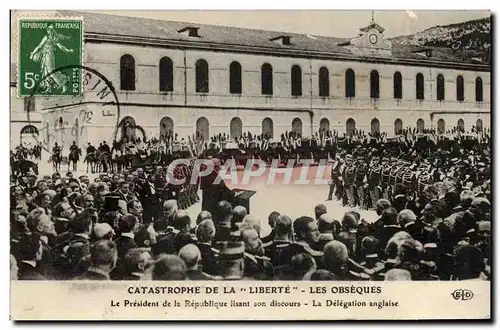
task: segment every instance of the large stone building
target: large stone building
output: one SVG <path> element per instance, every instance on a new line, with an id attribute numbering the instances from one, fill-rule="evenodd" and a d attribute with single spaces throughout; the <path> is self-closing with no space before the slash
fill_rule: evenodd
<path id="1" fill-rule="evenodd" d="M 238 135 L 242 132 L 265 133 L 277 138 L 282 132 L 296 130 L 307 136 L 323 129 L 349 133 L 356 129 L 387 132 L 390 136 L 407 127 L 432 128 L 441 133 L 456 126 L 469 130 L 475 125 L 486 127 L 490 125 L 490 65 L 451 49 L 419 48 L 394 44 L 384 38 L 384 29 L 373 21 L 361 29 L 356 37 L 348 39 L 126 17 L 89 13 L 59 12 L 60 15 L 84 16 L 85 40 L 84 64 L 102 75 L 98 78 L 95 71 L 89 73 L 87 83 L 85 96 L 76 100 L 47 99 L 42 102 L 43 128 L 50 146 L 57 140 L 67 145 L 74 139 L 79 143 L 109 141 L 123 135 L 152 138 L 159 137 L 166 130 L 171 130 L 182 138 L 197 132 L 207 137 L 220 133 Z M 104 76 L 116 89 L 116 100 L 103 85 Z"/>
<path id="2" fill-rule="evenodd" d="M 21 98 L 17 96 L 17 66 L 13 63 L 10 67 L 10 132 L 11 130 L 10 148 L 12 149 L 18 146 L 22 143 L 28 147 L 34 146 L 37 143 L 36 136 L 40 136 L 41 120 L 41 115 L 40 111 L 36 111 L 36 100 L 30 100 L 26 98 Z"/>

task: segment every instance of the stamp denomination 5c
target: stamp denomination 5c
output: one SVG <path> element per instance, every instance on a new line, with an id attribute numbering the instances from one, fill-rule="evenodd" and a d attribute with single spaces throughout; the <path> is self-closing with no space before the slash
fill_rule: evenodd
<path id="1" fill-rule="evenodd" d="M 83 20 L 78 18 L 52 17 L 54 18 L 20 18 L 18 26 L 18 56 L 19 60 L 18 91 L 18 96 L 33 96 L 33 90 L 39 81 L 40 82 L 35 95 L 52 96 L 74 96 L 82 94 L 82 70 L 70 66 L 81 66 L 83 55 Z M 54 71 L 62 67 L 67 67 L 69 69 Z M 50 78 L 44 80 L 49 74 Z"/>

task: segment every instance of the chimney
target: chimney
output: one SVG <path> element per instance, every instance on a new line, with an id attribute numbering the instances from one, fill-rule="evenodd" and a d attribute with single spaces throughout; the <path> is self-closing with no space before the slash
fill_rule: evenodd
<path id="1" fill-rule="evenodd" d="M 269 40 L 279 44 L 284 45 L 291 45 L 291 37 L 289 36 L 281 35 L 283 36 L 274 37 L 276 38 L 272 38 Z"/>
<path id="2" fill-rule="evenodd" d="M 200 37 L 198 33 L 199 28 L 198 27 L 188 26 L 178 31 L 178 32 L 190 37 Z"/>

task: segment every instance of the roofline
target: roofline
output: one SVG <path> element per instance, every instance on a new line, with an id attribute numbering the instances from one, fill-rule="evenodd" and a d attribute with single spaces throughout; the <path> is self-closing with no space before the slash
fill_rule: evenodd
<path id="1" fill-rule="evenodd" d="M 459 69 L 471 71 L 491 72 L 491 66 L 465 63 L 449 62 L 426 60 L 405 59 L 397 58 L 366 57 L 339 53 L 314 51 L 302 50 L 293 48 L 289 49 L 278 49 L 265 47 L 230 44 L 225 44 L 194 40 L 185 40 L 165 39 L 105 34 L 92 32 L 85 32 L 85 42 L 96 43 L 104 42 L 111 43 L 136 45 L 178 49 L 193 49 L 200 50 L 221 51 L 231 53 L 243 53 L 259 55 L 263 55 L 280 56 L 296 58 L 309 58 L 329 60 L 353 61 L 384 64 L 393 64 L 450 69 Z"/>

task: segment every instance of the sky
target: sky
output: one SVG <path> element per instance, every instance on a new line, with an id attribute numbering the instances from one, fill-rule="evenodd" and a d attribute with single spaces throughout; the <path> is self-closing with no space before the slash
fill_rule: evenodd
<path id="1" fill-rule="evenodd" d="M 332 11 L 328 10 L 308 11 L 301 10 L 289 11 L 212 11 L 161 11 L 157 10 L 143 11 L 117 11 L 104 10 L 100 11 L 88 11 L 125 16 L 141 17 L 165 20 L 229 26 L 248 28 L 254 28 L 268 30 L 347 38 L 356 36 L 360 28 L 369 24 L 372 16 L 372 11 Z M 380 10 L 374 12 L 375 21 L 386 29 L 384 37 L 392 37 L 415 33 L 437 25 L 446 25 L 490 16 L 490 11 L 459 10 L 427 11 L 398 11 Z"/>

